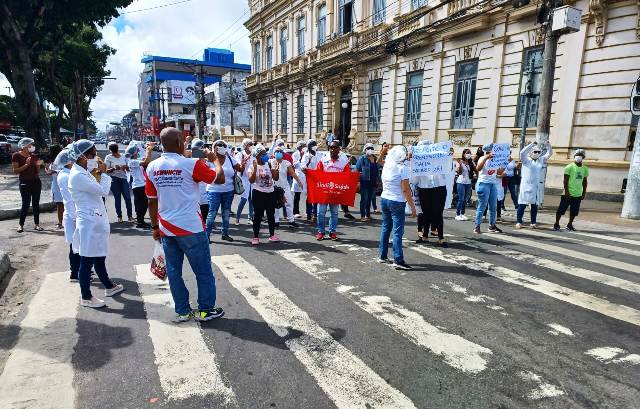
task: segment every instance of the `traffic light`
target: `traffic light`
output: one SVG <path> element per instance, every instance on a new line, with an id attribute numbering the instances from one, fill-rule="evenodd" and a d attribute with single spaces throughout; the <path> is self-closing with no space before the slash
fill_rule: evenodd
<path id="1" fill-rule="evenodd" d="M 633 115 L 640 115 L 640 76 L 636 81 L 633 87 L 632 94 L 631 92 L 630 108 Z"/>

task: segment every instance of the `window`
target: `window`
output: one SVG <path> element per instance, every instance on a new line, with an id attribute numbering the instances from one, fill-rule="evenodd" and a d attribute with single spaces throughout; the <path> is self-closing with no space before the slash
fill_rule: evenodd
<path id="1" fill-rule="evenodd" d="M 406 130 L 416 130 L 420 128 L 421 102 L 422 97 L 423 75 L 423 71 L 418 71 L 420 72 L 409 73 L 407 79 L 404 128 Z"/>
<path id="2" fill-rule="evenodd" d="M 351 32 L 353 27 L 353 19 L 354 15 L 353 10 L 353 0 L 339 0 L 339 34 L 346 34 Z"/>
<path id="3" fill-rule="evenodd" d="M 299 95 L 297 98 L 297 133 L 300 134 L 304 133 L 304 95 Z"/>
<path id="4" fill-rule="evenodd" d="M 272 134 L 273 128 L 272 129 L 273 119 L 273 103 L 268 101 L 266 109 L 266 131 L 268 135 Z"/>
<path id="5" fill-rule="evenodd" d="M 266 69 L 268 69 L 272 68 L 273 60 L 273 38 L 272 36 L 268 36 L 266 40 Z"/>
<path id="6" fill-rule="evenodd" d="M 452 129 L 470 129 L 473 125 L 473 121 L 475 102 L 475 96 L 478 66 L 478 60 L 473 61 L 459 62 L 456 66 L 456 78 L 454 92 L 454 96 L 452 118 Z"/>
<path id="7" fill-rule="evenodd" d="M 523 57 L 521 73 L 520 90 L 520 94 L 518 97 L 518 102 L 516 120 L 516 127 L 522 127 L 526 110 L 526 127 L 535 127 L 537 124 L 537 119 L 540 89 L 541 76 L 543 60 L 543 51 L 542 47 L 535 47 L 523 50 Z M 522 94 L 527 94 L 527 85 L 529 77 L 531 77 L 530 90 L 532 95 L 528 98 Z"/>
<path id="8" fill-rule="evenodd" d="M 317 36 L 317 41 L 318 45 L 324 44 L 326 37 L 326 5 L 324 4 L 318 8 Z"/>
<path id="9" fill-rule="evenodd" d="M 380 131 L 381 107 L 382 85 L 382 79 L 378 79 L 370 82 L 369 93 L 368 127 L 368 131 Z"/>
<path id="10" fill-rule="evenodd" d="M 258 73 L 259 72 L 261 71 L 261 46 L 260 42 L 256 42 L 254 45 L 254 72 Z"/>
<path id="11" fill-rule="evenodd" d="M 316 132 L 322 132 L 324 129 L 324 112 L 323 108 L 324 100 L 324 91 L 317 91 L 316 94 Z"/>
<path id="12" fill-rule="evenodd" d="M 261 104 L 257 104 L 255 108 L 255 134 L 258 135 L 262 135 L 262 108 Z"/>
<path id="13" fill-rule="evenodd" d="M 287 105 L 287 99 L 285 98 L 281 100 L 280 114 L 281 118 L 281 132 L 283 133 L 287 133 L 288 114 Z"/>
<path id="14" fill-rule="evenodd" d="M 386 18 L 386 11 L 385 13 L 386 7 L 385 0 L 373 0 L 373 15 L 372 13 L 373 21 L 372 19 L 373 25 L 381 24 L 385 22 Z"/>
<path id="15" fill-rule="evenodd" d="M 286 27 L 282 27 L 280 33 L 280 50 L 281 58 L 280 62 L 284 64 L 287 60 L 287 41 L 288 31 Z"/>
<path id="16" fill-rule="evenodd" d="M 305 41 L 306 25 L 305 16 L 298 18 L 297 23 L 297 45 L 298 55 L 304 54 L 305 50 Z"/>
<path id="17" fill-rule="evenodd" d="M 418 9 L 419 8 L 427 4 L 427 0 L 411 0 L 411 4 L 412 10 Z"/>

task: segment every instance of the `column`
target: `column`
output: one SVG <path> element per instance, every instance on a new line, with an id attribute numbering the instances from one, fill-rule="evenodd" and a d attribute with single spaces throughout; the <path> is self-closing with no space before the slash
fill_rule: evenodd
<path id="1" fill-rule="evenodd" d="M 432 96 L 431 101 L 432 105 L 427 122 L 427 126 L 429 131 L 428 139 L 432 139 L 433 142 L 437 142 L 438 121 L 439 109 L 439 105 L 441 90 L 440 90 L 442 66 L 442 62 L 444 55 L 444 50 L 437 53 L 431 54 L 433 67 L 432 88 Z"/>
<path id="2" fill-rule="evenodd" d="M 395 116 L 396 100 L 397 76 L 397 72 L 398 66 L 397 57 L 396 55 L 394 64 L 390 65 L 389 70 L 389 77 L 391 81 L 390 94 L 391 107 L 387 110 L 383 110 L 382 115 L 386 116 L 383 122 L 386 123 L 389 128 L 389 133 L 386 137 L 384 134 L 384 130 L 380 130 L 382 131 L 380 142 L 387 141 L 385 142 L 393 143 L 393 140 L 395 132 Z"/>
<path id="3" fill-rule="evenodd" d="M 494 72 L 494 76 L 497 80 L 491 82 L 488 102 L 487 117 L 487 134 L 491 139 L 491 141 L 496 142 L 497 134 L 498 112 L 499 107 L 502 76 L 506 35 L 505 35 L 492 39 L 493 47 L 492 68 Z"/>

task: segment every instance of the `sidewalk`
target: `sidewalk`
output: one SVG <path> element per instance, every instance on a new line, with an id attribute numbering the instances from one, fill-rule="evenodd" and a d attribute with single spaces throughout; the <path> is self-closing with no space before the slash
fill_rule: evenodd
<path id="1" fill-rule="evenodd" d="M 5 219 L 18 217 L 21 204 L 21 198 L 19 190 L 19 184 L 18 175 L 14 174 L 10 164 L 0 165 L 0 220 Z M 42 183 L 42 189 L 40 203 L 41 211 L 50 210 L 54 208 L 51 192 L 51 177 L 41 171 L 40 176 Z"/>

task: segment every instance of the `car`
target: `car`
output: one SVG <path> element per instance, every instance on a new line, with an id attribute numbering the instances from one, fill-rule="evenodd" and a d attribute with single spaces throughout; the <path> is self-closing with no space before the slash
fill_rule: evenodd
<path id="1" fill-rule="evenodd" d="M 1 134 L 0 135 L 0 163 L 9 163 L 11 160 L 11 158 L 13 151 L 11 144 L 12 143 L 9 143 L 6 136 Z"/>

